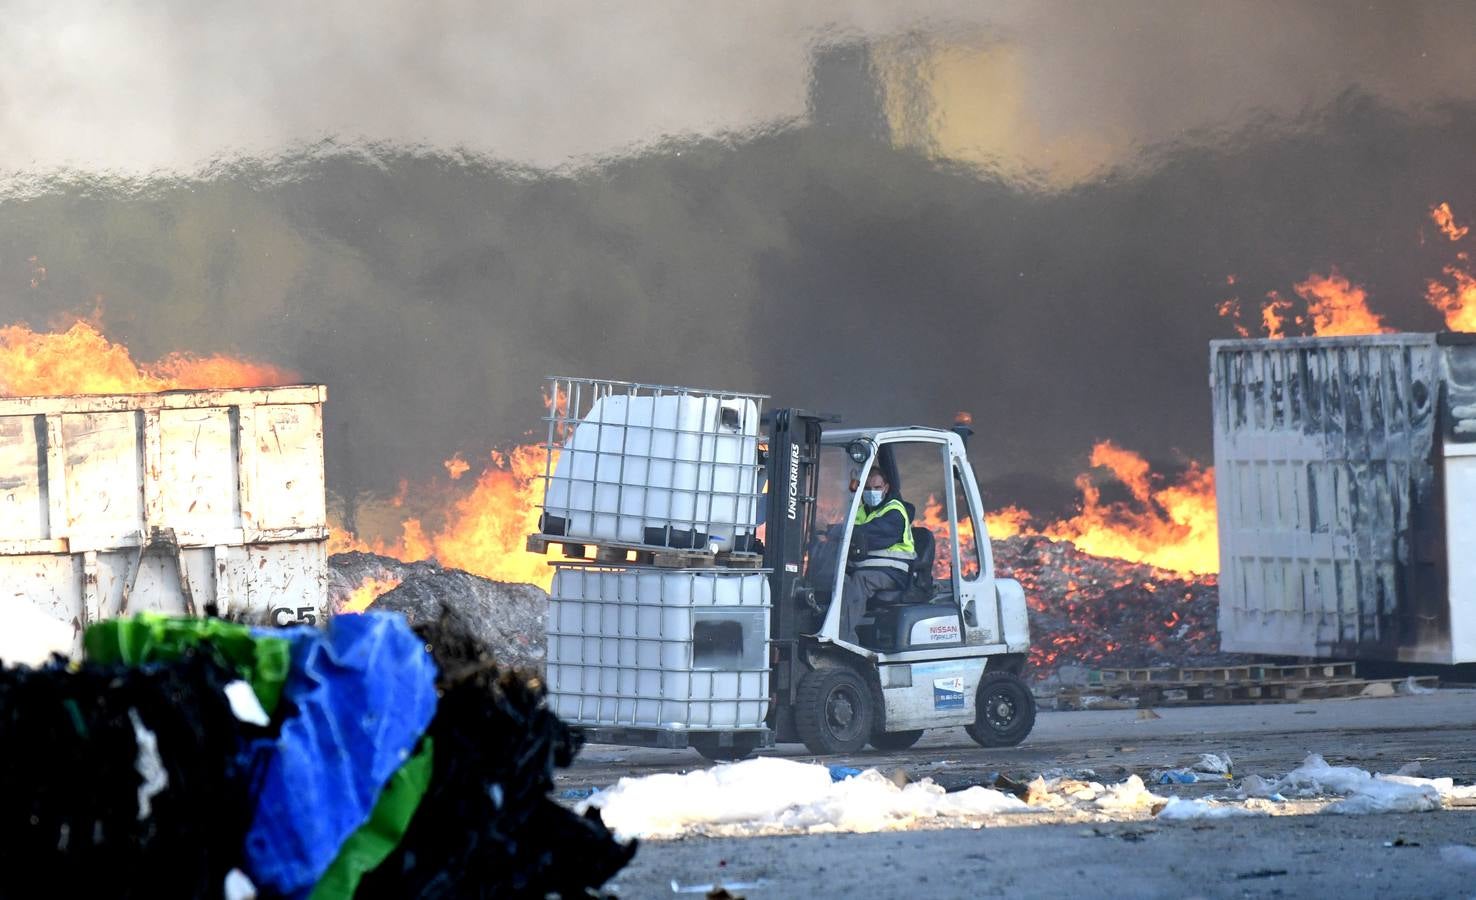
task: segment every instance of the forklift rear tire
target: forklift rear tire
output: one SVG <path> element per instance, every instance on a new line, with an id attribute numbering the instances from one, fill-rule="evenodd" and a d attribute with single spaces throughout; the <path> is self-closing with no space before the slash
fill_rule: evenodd
<path id="1" fill-rule="evenodd" d="M 984 747 L 1008 747 L 1020 744 L 1033 729 L 1036 713 L 1036 704 L 1032 692 L 1020 677 L 1008 672 L 985 673 L 979 685 L 976 700 L 976 721 L 964 728 L 975 742 Z"/>
<path id="2" fill-rule="evenodd" d="M 905 750 L 913 746 L 923 734 L 923 729 L 905 731 L 876 733 L 871 736 L 870 741 L 871 746 L 878 751 L 891 752 Z"/>
<path id="3" fill-rule="evenodd" d="M 741 760 L 751 756 L 759 744 L 759 738 L 755 736 L 734 735 L 732 746 L 720 746 L 717 734 L 697 733 L 689 736 L 688 745 L 706 759 L 715 762 L 727 762 Z"/>
<path id="4" fill-rule="evenodd" d="M 862 749 L 870 737 L 875 716 L 872 691 L 861 675 L 850 668 L 819 668 L 806 673 L 799 682 L 795 707 L 795 724 L 802 741 L 811 752 L 820 755 L 853 753 Z"/>

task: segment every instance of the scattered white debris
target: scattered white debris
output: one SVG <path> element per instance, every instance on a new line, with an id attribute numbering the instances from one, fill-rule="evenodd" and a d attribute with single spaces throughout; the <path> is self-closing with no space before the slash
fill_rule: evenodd
<path id="1" fill-rule="evenodd" d="M 1380 778 L 1372 780 L 1346 798 L 1323 808 L 1322 812 L 1332 814 L 1368 814 L 1402 812 L 1421 812 L 1441 809 L 1442 804 L 1439 792 L 1429 785 L 1417 785 L 1405 784 Z"/>
<path id="2" fill-rule="evenodd" d="M 1206 753 L 1200 755 L 1199 761 L 1191 767 L 1193 771 L 1214 774 L 1229 775 L 1232 770 L 1232 763 L 1230 757 L 1224 754 Z"/>
<path id="3" fill-rule="evenodd" d="M 1103 809 L 1116 810 L 1146 809 L 1167 802 L 1167 798 L 1155 795 L 1148 791 L 1141 778 L 1134 773 L 1125 781 L 1106 789 L 1105 793 L 1094 801 L 1096 806 Z"/>
<path id="4" fill-rule="evenodd" d="M 1440 809 L 1445 799 L 1476 796 L 1476 789 L 1456 788 L 1450 778 L 1428 779 L 1407 775 L 1375 775 L 1353 766 L 1330 766 L 1320 755 L 1310 754 L 1298 769 L 1292 771 L 1274 785 L 1281 793 L 1302 797 L 1337 795 L 1347 798 L 1327 806 L 1323 812 L 1338 814 L 1359 814 L 1393 812 L 1415 812 Z"/>
<path id="5" fill-rule="evenodd" d="M 1222 805 L 1199 799 L 1186 799 L 1174 797 L 1169 799 L 1167 803 L 1157 814 L 1157 818 L 1167 820 L 1213 819 L 1267 815 L 1264 811 L 1241 806 Z"/>
<path id="6" fill-rule="evenodd" d="M 1287 796 L 1310 797 L 1353 794 L 1372 780 L 1372 775 L 1365 770 L 1350 766 L 1330 766 L 1320 754 L 1309 754 L 1299 768 L 1290 772 L 1276 783 L 1276 789 Z"/>
<path id="7" fill-rule="evenodd" d="M 256 900 L 258 893 L 254 884 L 248 876 L 241 870 L 232 868 L 227 874 L 224 881 L 223 894 L 225 900 Z"/>
<path id="8" fill-rule="evenodd" d="M 758 833 L 789 830 L 866 832 L 903 828 L 919 820 L 975 817 L 1027 809 L 1026 805 L 1013 796 L 977 786 L 951 795 L 929 779 L 900 786 L 873 769 L 835 783 L 827 766 L 766 757 L 682 774 L 659 774 L 636 778 L 622 778 L 611 788 L 595 793 L 579 806 L 600 808 L 604 822 L 622 838 L 672 837 L 709 828 L 720 828 L 726 833 Z"/>
<path id="9" fill-rule="evenodd" d="M 265 727 L 270 724 L 270 719 L 261 704 L 259 699 L 249 683 L 238 679 L 226 685 L 224 691 L 233 713 L 238 720 L 246 723 Z"/>
<path id="10" fill-rule="evenodd" d="M 1256 798 L 1283 801 L 1286 800 L 1279 791 L 1279 782 L 1272 782 L 1258 775 L 1253 774 L 1241 779 L 1241 791 L 1248 798 Z"/>
<path id="11" fill-rule="evenodd" d="M 142 780 L 137 790 L 137 821 L 145 821 L 152 815 L 151 800 L 168 786 L 169 780 L 159 752 L 156 734 L 145 726 L 136 710 L 130 706 L 128 713 L 135 735 L 137 753 L 135 768 Z"/>

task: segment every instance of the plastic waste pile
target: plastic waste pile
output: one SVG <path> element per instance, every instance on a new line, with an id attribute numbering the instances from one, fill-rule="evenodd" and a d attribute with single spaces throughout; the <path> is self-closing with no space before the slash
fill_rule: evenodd
<path id="1" fill-rule="evenodd" d="M 214 619 L 179 619 L 150 614 L 95 623 L 83 634 L 84 662 L 77 666 L 59 656 L 41 667 L 0 668 L 0 840 L 6 848 L 5 885 L 46 885 L 48 893 L 148 897 L 275 897 L 580 895 L 602 884 L 632 858 L 636 845 L 618 843 L 593 812 L 578 816 L 549 799 L 554 767 L 569 765 L 579 747 L 575 735 L 546 708 L 540 683 L 503 670 L 471 642 L 430 624 L 413 631 L 401 615 L 373 613 L 335 617 L 326 628 L 260 629 Z"/>

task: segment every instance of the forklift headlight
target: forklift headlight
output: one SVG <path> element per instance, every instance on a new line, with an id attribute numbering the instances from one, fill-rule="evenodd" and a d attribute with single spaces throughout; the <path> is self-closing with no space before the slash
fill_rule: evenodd
<path id="1" fill-rule="evenodd" d="M 865 441 L 861 440 L 856 440 L 847 445 L 847 449 L 848 455 L 855 463 L 860 464 L 865 463 L 870 454 L 869 447 Z"/>

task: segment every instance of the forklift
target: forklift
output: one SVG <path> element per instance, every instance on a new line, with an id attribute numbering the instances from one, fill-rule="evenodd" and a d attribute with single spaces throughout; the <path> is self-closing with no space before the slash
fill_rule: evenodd
<path id="1" fill-rule="evenodd" d="M 736 760 L 775 743 L 803 742 L 815 755 L 849 754 L 869 745 L 884 752 L 911 747 L 927 729 L 961 726 L 984 747 L 1016 746 L 1032 731 L 1036 710 L 1033 694 L 1022 677 L 1029 648 L 1028 614 L 1020 583 L 995 576 L 980 496 L 965 449 L 972 427 L 963 415 L 952 427 L 837 428 L 837 418 L 791 408 L 771 411 L 755 422 L 754 461 L 760 533 L 742 533 L 727 553 L 714 552 L 717 565 L 762 568 L 768 580 L 768 666 L 760 654 L 751 664 L 767 673 L 767 716 L 732 728 L 691 722 L 571 721 L 591 742 L 692 749 L 712 760 Z M 862 560 L 852 552 L 854 527 L 867 478 L 879 471 L 904 506 L 915 552 L 911 560 L 895 560 L 895 587 L 868 596 L 860 622 L 843 630 L 843 598 L 848 576 Z M 706 546 L 709 537 L 693 530 L 649 529 L 644 544 L 599 546 L 596 562 L 625 560 L 628 550 L 650 553 L 674 536 Z M 546 513 L 528 547 L 537 553 L 556 543 L 582 565 L 586 546 L 569 538 L 566 520 Z M 577 413 L 579 392 L 589 386 L 595 395 L 668 390 L 630 383 L 552 378 L 554 396 L 573 391 Z M 693 631 L 691 653 L 712 655 L 712 637 L 742 633 L 706 628 Z M 570 411 L 556 410 L 549 419 L 556 427 L 570 424 Z M 599 700 L 625 696 L 608 684 L 599 690 Z M 722 429 L 734 430 L 740 418 L 723 411 Z M 559 702 L 558 678 L 551 669 L 550 684 Z M 551 428 L 549 450 L 557 449 L 556 428 Z M 610 446 L 625 448 L 624 436 Z"/>
<path id="2" fill-rule="evenodd" d="M 834 417 L 793 409 L 777 409 L 766 416 L 767 446 L 761 456 L 768 485 L 762 554 L 771 579 L 771 698 L 766 733 L 741 732 L 693 734 L 690 745 L 711 760 L 741 759 L 769 743 L 801 742 L 816 755 L 850 754 L 869 746 L 881 751 L 901 751 L 913 745 L 927 729 L 962 726 L 981 747 L 1017 746 L 1031 732 L 1037 712 L 1033 694 L 1022 677 L 1029 647 L 1028 615 L 1022 587 L 1014 580 L 995 577 L 979 492 L 965 449 L 972 427 L 963 414 L 951 429 L 912 427 L 838 429 Z M 908 566 L 907 585 L 870 596 L 855 644 L 841 633 L 841 598 L 848 571 L 855 566 L 850 542 L 864 483 L 876 467 L 909 507 L 916 557 Z M 917 524 L 916 506 L 925 494 L 932 502 L 927 524 Z"/>

